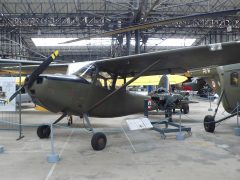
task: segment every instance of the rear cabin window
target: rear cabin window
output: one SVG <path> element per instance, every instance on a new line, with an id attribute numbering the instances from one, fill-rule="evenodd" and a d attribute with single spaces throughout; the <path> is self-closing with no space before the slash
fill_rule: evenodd
<path id="1" fill-rule="evenodd" d="M 232 72 L 230 75 L 230 84 L 233 86 L 238 86 L 239 82 L 238 84 L 239 80 L 239 76 L 237 72 Z"/>

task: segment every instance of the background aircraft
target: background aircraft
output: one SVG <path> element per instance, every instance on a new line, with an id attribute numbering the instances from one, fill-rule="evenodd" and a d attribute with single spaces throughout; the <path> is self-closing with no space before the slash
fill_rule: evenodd
<path id="1" fill-rule="evenodd" d="M 240 93 L 239 95 L 240 87 L 240 63 L 228 65 L 223 66 L 207 67 L 201 69 L 197 69 L 189 71 L 189 74 L 192 76 L 199 77 L 203 77 L 208 83 L 215 92 L 217 92 L 220 97 L 219 98 L 218 104 L 213 116 L 209 115 L 205 116 L 204 121 L 204 127 L 207 132 L 209 132 L 213 133 L 215 129 L 216 124 L 221 122 L 236 115 L 237 115 L 237 103 L 240 102 Z M 215 120 L 216 115 L 218 110 L 218 108 L 221 102 L 224 108 L 230 115 L 219 120 Z"/>
<path id="2" fill-rule="evenodd" d="M 198 68 L 203 66 L 231 64 L 239 62 L 240 56 L 239 50 L 240 46 L 240 41 L 232 42 L 187 48 L 142 54 L 128 56 L 109 59 L 90 62 L 84 62 L 80 69 L 76 71 L 71 75 L 47 75 L 41 74 L 58 54 L 58 52 L 54 53 L 37 68 L 30 76 L 26 78 L 24 85 L 15 93 L 9 98 L 10 102 L 24 87 L 35 103 L 53 112 L 62 112 L 62 116 L 53 123 L 56 123 L 68 115 L 83 116 L 92 131 L 93 129 L 87 116 L 108 117 L 122 116 L 134 113 L 143 112 L 143 100 L 147 97 L 126 92 L 126 87 L 139 77 L 145 75 L 169 74 L 178 73 L 183 73 L 187 70 L 193 68 Z M 99 132 L 93 134 L 91 143 L 94 150 L 100 150 L 104 149 L 107 141 L 106 137 L 103 133 Z M 49 136 L 50 132 L 49 126 L 43 125 L 38 128 L 37 133 L 40 138 L 45 138 Z M 124 79 L 125 84 L 116 90 L 116 80 L 120 78 Z M 126 82 L 126 77 L 133 77 L 130 81 Z M 104 86 L 101 86 L 100 80 L 105 81 Z M 111 81 L 111 85 L 108 85 L 107 81 Z"/>
<path id="3" fill-rule="evenodd" d="M 159 88 L 155 91 L 150 94 L 151 98 L 148 103 L 148 110 L 161 110 L 165 111 L 165 117 L 167 117 L 169 121 L 172 121 L 172 113 L 175 112 L 175 109 L 178 109 L 185 114 L 189 113 L 189 103 L 192 103 L 192 101 L 189 101 L 189 93 L 180 93 L 172 92 L 172 90 L 170 90 L 170 83 L 168 77 L 165 75 L 163 75 L 159 83 Z"/>
<path id="4" fill-rule="evenodd" d="M 194 77 L 189 77 L 189 75 L 187 75 L 189 78 L 189 80 L 185 82 L 182 83 L 182 89 L 186 91 L 197 91 L 197 95 L 201 96 L 199 97 L 205 96 L 205 95 L 202 91 L 206 85 L 207 84 L 205 80 L 204 79 L 204 78 L 196 76 Z"/>

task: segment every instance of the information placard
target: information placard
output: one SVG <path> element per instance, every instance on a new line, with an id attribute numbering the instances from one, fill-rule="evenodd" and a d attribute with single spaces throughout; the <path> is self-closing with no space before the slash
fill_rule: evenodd
<path id="1" fill-rule="evenodd" d="M 130 130 L 134 130 L 147 129 L 153 128 L 153 127 L 149 119 L 147 118 L 137 118 L 139 119 L 134 119 L 126 120 L 128 126 Z"/>
<path id="2" fill-rule="evenodd" d="M 5 103 L 4 101 L 9 99 L 12 94 L 16 91 L 16 78 L 14 77 L 0 77 L 0 111 L 16 111 L 16 102 L 14 98 L 10 103 Z"/>

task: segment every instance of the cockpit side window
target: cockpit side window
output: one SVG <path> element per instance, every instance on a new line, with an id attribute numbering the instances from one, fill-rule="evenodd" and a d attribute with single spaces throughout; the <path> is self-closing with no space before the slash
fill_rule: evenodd
<path id="1" fill-rule="evenodd" d="M 99 72 L 99 74 L 98 79 L 99 77 L 102 84 L 102 86 L 106 89 L 110 90 L 114 89 L 115 86 L 113 77 L 112 76 L 112 75 L 107 72 L 104 72 L 103 71 Z"/>
<path id="2" fill-rule="evenodd" d="M 233 86 L 238 86 L 239 82 L 239 77 L 238 72 L 232 72 L 230 75 L 230 84 Z"/>
<path id="3" fill-rule="evenodd" d="M 97 80 L 100 80 L 101 84 L 105 89 L 112 90 L 112 91 L 115 90 L 116 85 L 117 75 L 115 75 L 111 73 L 104 71 L 99 71 L 97 78 Z"/>

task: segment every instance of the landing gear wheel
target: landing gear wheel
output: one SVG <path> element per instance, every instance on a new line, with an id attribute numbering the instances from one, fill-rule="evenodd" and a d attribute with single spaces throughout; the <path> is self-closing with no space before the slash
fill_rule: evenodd
<path id="1" fill-rule="evenodd" d="M 48 125 L 41 125 L 43 126 L 39 126 L 37 130 L 37 134 L 40 139 L 48 138 L 51 132 L 50 126 Z"/>
<path id="2" fill-rule="evenodd" d="M 189 112 L 189 105 L 187 104 L 183 104 L 181 108 L 181 112 L 185 113 L 183 114 L 188 114 Z"/>
<path id="3" fill-rule="evenodd" d="M 215 124 L 214 117 L 210 115 L 206 115 L 208 116 L 205 116 L 204 121 L 204 127 L 206 132 L 208 132 L 213 133 L 215 129 Z"/>
<path id="4" fill-rule="evenodd" d="M 94 134 L 91 140 L 91 144 L 93 149 L 97 151 L 103 150 L 105 148 L 107 141 L 106 135 L 104 133 L 98 132 Z"/>

